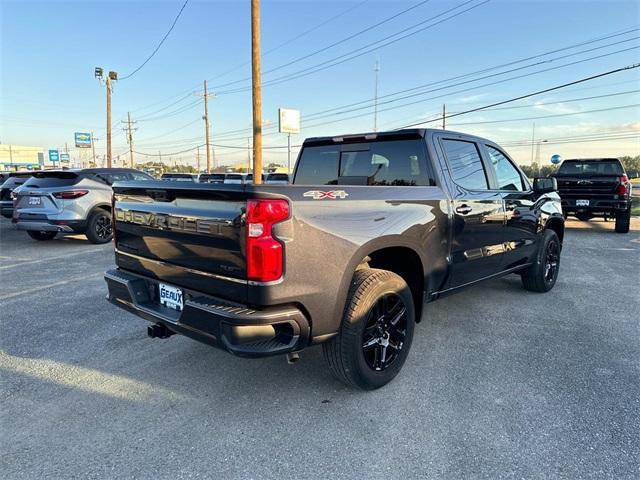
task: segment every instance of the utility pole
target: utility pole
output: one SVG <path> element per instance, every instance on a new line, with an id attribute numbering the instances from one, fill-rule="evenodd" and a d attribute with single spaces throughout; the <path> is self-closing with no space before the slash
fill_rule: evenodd
<path id="1" fill-rule="evenodd" d="M 197 162 L 197 170 L 199 174 L 200 172 L 200 159 L 199 146 L 197 146 L 197 154 L 196 158 Z"/>
<path id="2" fill-rule="evenodd" d="M 93 161 L 94 165 L 97 166 L 96 160 L 95 147 L 95 138 L 93 130 L 91 133 L 91 142 Z"/>
<path id="3" fill-rule="evenodd" d="M 252 99 L 253 121 L 253 180 L 254 184 L 262 184 L 262 131 L 261 108 L 261 87 L 260 64 L 260 0 L 251 0 L 251 34 L 252 56 Z"/>
<path id="4" fill-rule="evenodd" d="M 107 121 L 106 130 L 107 144 L 106 148 L 107 162 L 107 168 L 111 168 L 112 166 L 111 134 L 111 105 L 112 81 L 117 81 L 117 72 L 109 71 L 105 79 L 104 78 L 107 94 L 106 105 Z M 104 70 L 100 67 L 96 67 L 94 74 L 95 78 L 102 82 Z"/>
<path id="5" fill-rule="evenodd" d="M 210 128 L 208 112 L 208 101 L 207 82 L 208 81 L 204 80 L 204 114 L 203 118 L 205 122 L 206 151 L 207 161 L 207 173 L 211 173 L 212 169 L 212 162 L 210 140 Z"/>
<path id="6" fill-rule="evenodd" d="M 533 122 L 532 132 L 531 149 L 531 164 L 532 166 L 534 162 L 534 158 L 535 140 L 535 122 Z"/>
<path id="7" fill-rule="evenodd" d="M 445 130 L 446 128 L 446 106 L 447 105 L 443 104 L 442 113 L 442 129 Z"/>
<path id="8" fill-rule="evenodd" d="M 375 74 L 374 91 L 374 126 L 373 131 L 377 133 L 377 124 L 378 102 L 378 85 L 379 63 L 379 59 L 376 59 L 374 70 Z"/>
<path id="9" fill-rule="evenodd" d="M 130 156 L 131 168 L 135 168 L 133 152 L 133 131 L 137 129 L 132 129 L 132 125 L 130 112 L 128 112 L 128 117 L 127 122 L 120 122 L 122 123 L 126 123 L 127 127 L 122 129 L 127 132 L 127 139 L 129 146 L 129 152 Z M 136 122 L 132 122 L 135 124 Z"/>

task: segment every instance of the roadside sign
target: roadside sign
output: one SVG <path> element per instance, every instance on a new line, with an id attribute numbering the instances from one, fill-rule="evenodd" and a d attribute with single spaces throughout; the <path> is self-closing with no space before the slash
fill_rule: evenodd
<path id="1" fill-rule="evenodd" d="M 66 153 L 61 153 L 59 154 L 60 160 L 60 162 L 65 163 L 69 163 L 70 161 L 70 154 Z"/>
<path id="2" fill-rule="evenodd" d="M 80 132 L 75 132 L 74 137 L 75 135 L 75 146 L 78 148 L 90 148 L 92 145 L 91 139 L 91 135 L 90 133 Z"/>
<path id="3" fill-rule="evenodd" d="M 279 132 L 282 133 L 292 134 L 296 134 L 300 132 L 300 111 L 296 110 L 283 108 L 278 109 L 279 116 Z"/>
<path id="4" fill-rule="evenodd" d="M 48 152 L 50 161 L 55 163 L 55 162 L 59 161 L 59 151 L 57 150 L 49 150 Z"/>

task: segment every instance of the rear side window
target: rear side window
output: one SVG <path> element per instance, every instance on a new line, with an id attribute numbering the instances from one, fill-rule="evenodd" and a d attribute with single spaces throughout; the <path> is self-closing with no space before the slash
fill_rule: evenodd
<path id="1" fill-rule="evenodd" d="M 132 180 L 127 173 L 119 172 L 115 172 L 113 173 L 103 173 L 95 174 L 96 177 L 109 185 L 111 185 L 116 182 L 123 181 L 127 181 Z"/>
<path id="2" fill-rule="evenodd" d="M 516 168 L 506 156 L 500 151 L 493 147 L 486 145 L 487 150 L 498 181 L 498 189 L 503 190 L 524 191 L 524 186 L 522 177 Z"/>
<path id="3" fill-rule="evenodd" d="M 456 184 L 470 190 L 483 190 L 488 188 L 488 181 L 477 145 L 473 142 L 467 141 L 448 139 L 443 139 L 442 143 L 449 165 L 452 178 Z"/>
<path id="4" fill-rule="evenodd" d="M 299 184 L 338 184 L 338 177 L 360 177 L 365 185 L 390 186 L 426 186 L 435 185 L 435 181 L 428 172 L 427 161 L 423 141 L 418 140 L 406 140 L 384 141 L 359 144 L 335 145 L 305 148 L 300 159 L 294 183 Z"/>
<path id="5" fill-rule="evenodd" d="M 61 172 L 59 173 L 35 173 L 33 177 L 32 177 L 23 184 L 27 187 L 36 188 L 50 188 L 65 187 L 74 185 L 81 179 L 77 174 L 69 172 Z"/>
<path id="6" fill-rule="evenodd" d="M 301 156 L 299 160 L 294 183 L 305 185 L 337 185 L 339 157 L 340 159 L 340 146 L 332 145 L 328 146 L 323 146 L 304 148 Z"/>
<path id="7" fill-rule="evenodd" d="M 559 169 L 558 173 L 572 175 L 609 175 L 622 176 L 624 172 L 622 165 L 618 160 L 611 160 L 585 161 L 567 161 L 563 162 Z"/>

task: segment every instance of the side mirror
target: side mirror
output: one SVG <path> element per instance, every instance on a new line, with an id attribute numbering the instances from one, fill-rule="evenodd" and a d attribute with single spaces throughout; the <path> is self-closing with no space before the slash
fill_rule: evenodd
<path id="1" fill-rule="evenodd" d="M 540 177 L 534 178 L 533 185 L 533 191 L 540 194 L 549 192 L 553 192 L 558 190 L 557 181 L 555 177 Z"/>

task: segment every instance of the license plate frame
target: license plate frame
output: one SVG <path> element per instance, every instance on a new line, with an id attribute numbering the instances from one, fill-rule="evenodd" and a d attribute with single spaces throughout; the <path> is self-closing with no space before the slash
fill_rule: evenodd
<path id="1" fill-rule="evenodd" d="M 576 200 L 576 206 L 579 207 L 587 207 L 590 205 L 590 201 L 586 199 L 578 199 L 580 200 Z"/>
<path id="2" fill-rule="evenodd" d="M 181 312 L 184 307 L 184 293 L 182 289 L 165 283 L 158 283 L 158 295 L 159 303 L 164 306 L 173 310 Z"/>

